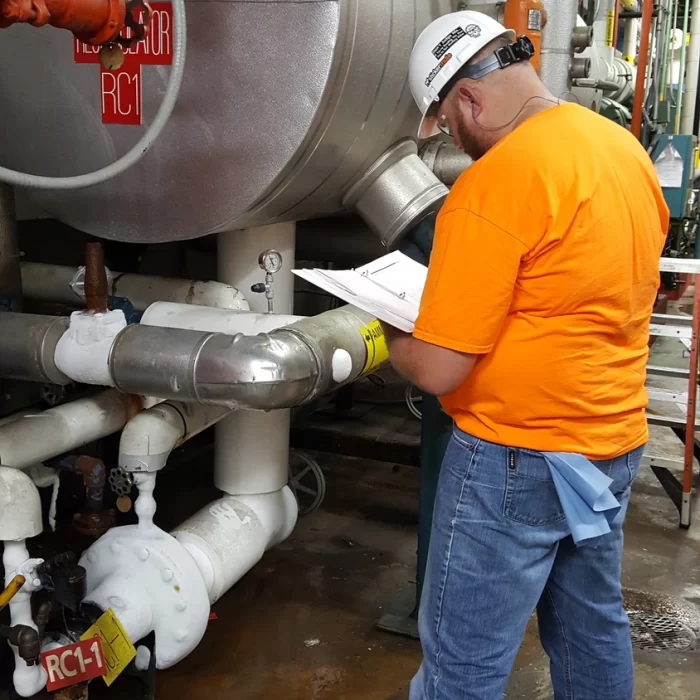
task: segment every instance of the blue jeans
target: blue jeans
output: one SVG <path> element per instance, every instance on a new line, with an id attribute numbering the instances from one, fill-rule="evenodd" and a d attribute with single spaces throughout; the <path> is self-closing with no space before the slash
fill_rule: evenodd
<path id="1" fill-rule="evenodd" d="M 549 657 L 555 700 L 633 700 L 633 662 L 628 619 L 624 610 L 621 587 L 622 527 L 628 505 L 631 485 L 638 472 L 643 448 L 613 460 L 595 464 L 613 480 L 611 490 L 623 506 L 611 525 L 613 531 L 599 540 L 598 546 L 574 546 L 546 461 L 541 453 L 491 444 L 455 430 L 442 465 L 434 516 L 430 551 L 418 625 L 425 659 L 411 685 L 410 700 L 500 700 L 532 613 L 537 610 L 541 642 Z"/>

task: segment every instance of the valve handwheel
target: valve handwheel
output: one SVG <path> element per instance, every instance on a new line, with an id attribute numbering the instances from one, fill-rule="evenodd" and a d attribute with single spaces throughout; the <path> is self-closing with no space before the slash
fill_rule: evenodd
<path id="1" fill-rule="evenodd" d="M 293 450 L 290 453 L 288 485 L 296 497 L 300 516 L 307 515 L 319 508 L 325 497 L 326 491 L 326 480 L 320 465 L 305 452 Z"/>

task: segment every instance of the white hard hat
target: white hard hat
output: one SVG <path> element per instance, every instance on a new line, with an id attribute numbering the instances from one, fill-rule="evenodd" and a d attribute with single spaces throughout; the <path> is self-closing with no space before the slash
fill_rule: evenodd
<path id="1" fill-rule="evenodd" d="M 442 16 L 431 23 L 421 34 L 416 42 L 410 59 L 409 72 L 409 80 L 411 91 L 423 117 L 418 134 L 418 138 L 427 138 L 438 133 L 435 114 L 429 114 L 430 108 L 439 104 L 441 92 L 458 71 L 474 57 L 479 51 L 496 38 L 504 36 L 514 42 L 516 34 L 485 14 L 473 11 L 461 11 Z"/>

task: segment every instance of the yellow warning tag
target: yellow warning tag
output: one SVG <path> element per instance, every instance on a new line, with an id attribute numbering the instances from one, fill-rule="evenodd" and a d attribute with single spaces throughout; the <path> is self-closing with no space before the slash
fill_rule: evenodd
<path id="1" fill-rule="evenodd" d="M 615 42 L 614 30 L 615 28 L 615 10 L 608 10 L 607 14 L 606 29 L 606 46 L 609 48 L 614 46 Z"/>
<path id="2" fill-rule="evenodd" d="M 110 686 L 136 656 L 136 650 L 122 626 L 112 610 L 108 609 L 97 621 L 97 622 L 82 635 L 81 640 L 85 640 L 97 636 L 101 638 L 107 671 L 103 677 L 106 685 Z"/>
<path id="3" fill-rule="evenodd" d="M 362 375 L 370 374 L 378 369 L 389 360 L 389 351 L 380 322 L 375 320 L 366 326 L 360 329 L 367 349 L 367 357 L 364 369 Z"/>

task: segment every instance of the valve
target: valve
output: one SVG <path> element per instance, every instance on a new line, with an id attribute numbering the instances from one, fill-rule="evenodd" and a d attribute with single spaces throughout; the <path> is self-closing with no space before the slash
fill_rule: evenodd
<path id="1" fill-rule="evenodd" d="M 33 666 L 38 663 L 41 650 L 40 640 L 38 632 L 31 627 L 19 624 L 10 627 L 6 625 L 0 624 L 0 638 L 4 638 L 8 640 L 10 644 L 16 647 L 20 658 L 24 660 L 27 666 Z"/>
<path id="2" fill-rule="evenodd" d="M 258 262 L 259 266 L 265 273 L 265 282 L 254 284 L 251 288 L 252 293 L 265 293 L 268 304 L 268 309 L 267 313 L 272 314 L 274 302 L 274 275 L 281 270 L 283 263 L 283 257 L 278 251 L 272 250 L 265 250 L 260 254 Z"/>
<path id="3" fill-rule="evenodd" d="M 151 8 L 145 0 L 106 0 L 102 2 L 91 0 L 0 0 L 0 28 L 5 28 L 17 23 L 27 23 L 39 28 L 47 24 L 71 31 L 79 41 L 95 46 L 108 45 L 118 42 L 122 47 L 127 48 L 146 37 L 152 16 Z M 128 37 L 121 34 L 126 27 L 130 30 Z"/>

